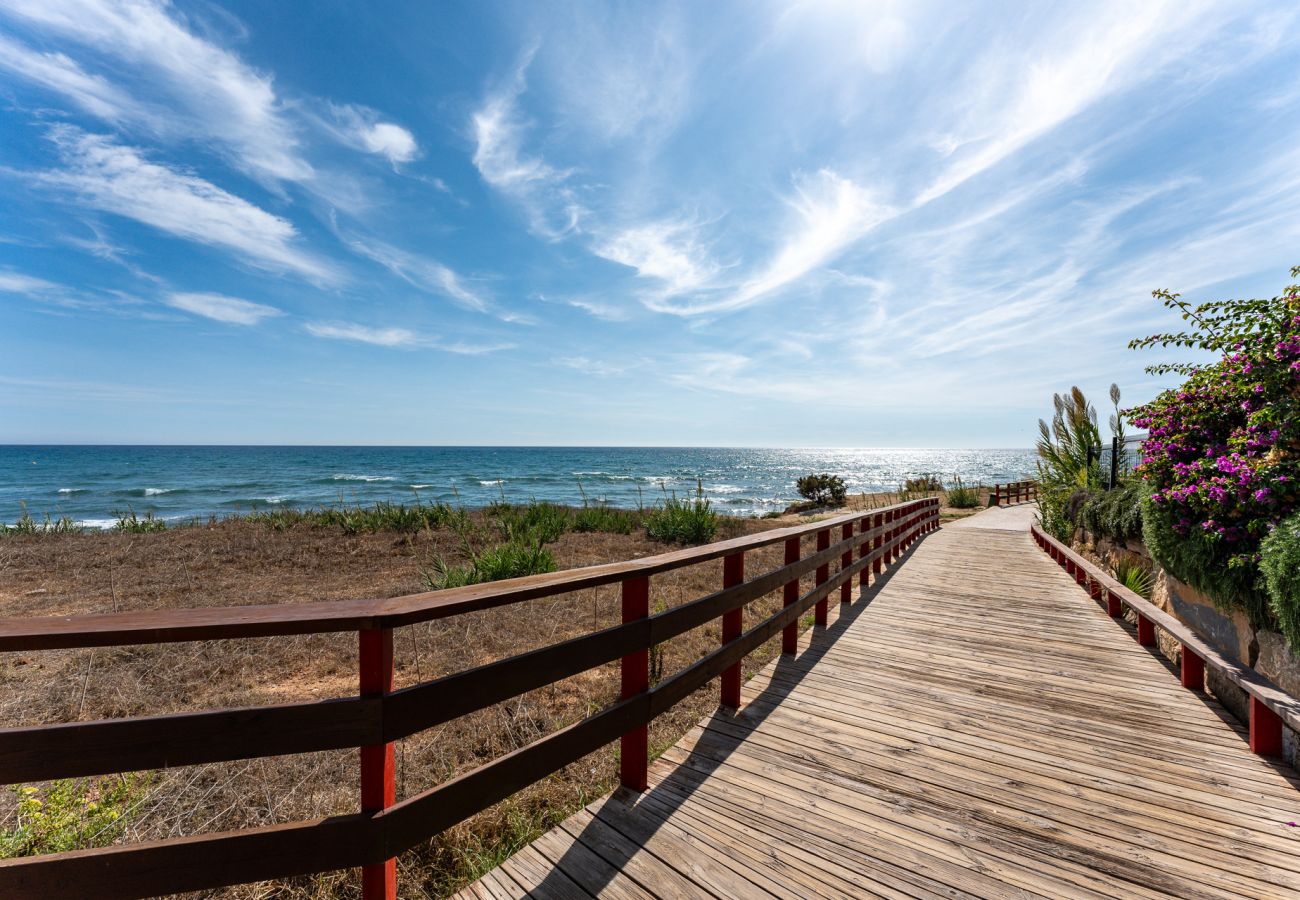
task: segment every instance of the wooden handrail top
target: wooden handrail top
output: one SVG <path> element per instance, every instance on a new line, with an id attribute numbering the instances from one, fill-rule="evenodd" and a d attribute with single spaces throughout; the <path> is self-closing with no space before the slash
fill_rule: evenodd
<path id="1" fill-rule="evenodd" d="M 1125 606 L 1131 609 L 1138 615 L 1152 622 L 1248 694 L 1256 698 L 1285 721 L 1293 729 L 1300 730 L 1300 701 L 1285 692 L 1264 676 L 1236 660 L 1228 658 L 1206 642 L 1187 625 L 1120 583 L 1113 576 L 1045 532 L 1037 522 L 1031 527 L 1034 535 L 1066 557 Z"/>
<path id="2" fill-rule="evenodd" d="M 0 652 L 41 650 L 324 633 L 398 627 L 619 582 L 628 578 L 648 576 L 767 546 L 878 515 L 909 508 L 909 502 L 871 510 L 844 514 L 833 518 L 631 560 L 390 598 L 139 611 L 69 616 L 0 618 Z"/>

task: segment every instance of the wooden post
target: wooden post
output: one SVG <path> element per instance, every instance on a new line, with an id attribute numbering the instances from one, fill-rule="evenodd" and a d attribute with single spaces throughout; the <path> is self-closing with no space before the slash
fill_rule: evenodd
<path id="1" fill-rule="evenodd" d="M 815 611 L 815 625 L 825 627 L 828 622 L 828 599 L 824 597 L 816 602 Z M 819 552 L 828 549 L 830 545 L 830 529 L 823 529 L 817 532 L 817 548 Z M 815 581 L 817 586 L 825 584 L 829 578 L 829 563 L 824 563 L 816 569 Z"/>
<path id="2" fill-rule="evenodd" d="M 877 576 L 881 575 L 883 565 L 882 560 L 883 534 L 883 530 L 875 536 L 873 543 L 873 551 L 876 555 L 872 563 L 872 573 Z M 878 513 L 872 518 L 873 524 L 873 529 L 883 529 L 884 521 L 884 513 Z"/>
<path id="3" fill-rule="evenodd" d="M 1155 628 L 1153 622 L 1139 614 L 1137 626 L 1137 639 L 1140 646 L 1154 646 L 1156 642 Z"/>
<path id="4" fill-rule="evenodd" d="M 620 781 L 623 786 L 633 791 L 644 792 L 648 786 L 648 725 L 642 725 L 623 735 L 620 740 Z M 649 651 L 647 647 L 624 656 L 621 661 L 621 698 L 626 699 L 649 690 Z M 637 577 L 624 580 L 621 586 L 622 621 L 624 624 L 648 618 L 649 613 L 649 577 Z"/>
<path id="5" fill-rule="evenodd" d="M 1091 598 L 1095 601 L 1101 601 L 1103 589 L 1100 582 L 1092 578 L 1088 578 L 1088 585 Z"/>
<path id="6" fill-rule="evenodd" d="M 1184 643 L 1181 648 L 1180 671 L 1180 680 L 1183 687 L 1199 692 L 1204 690 L 1205 682 L 1204 660 Z"/>
<path id="7" fill-rule="evenodd" d="M 1279 756 L 1282 751 L 1282 722 L 1280 717 L 1255 696 L 1251 695 L 1249 699 L 1249 736 L 1250 748 L 1254 753 L 1264 756 Z"/>
<path id="8" fill-rule="evenodd" d="M 739 660 L 723 672 L 721 678 L 721 705 L 733 709 L 739 709 L 740 703 L 742 666 Z M 744 550 L 724 557 L 723 588 L 730 587 L 744 583 Z M 743 607 L 723 613 L 721 642 L 723 646 L 740 637 L 743 627 Z"/>
<path id="9" fill-rule="evenodd" d="M 782 652 L 786 654 L 796 654 L 798 647 L 798 621 L 784 627 L 782 634 Z M 800 557 L 800 538 L 795 537 L 786 539 L 784 561 L 787 565 L 797 562 Z M 799 592 L 799 581 L 796 579 L 785 584 L 783 590 L 783 606 L 788 607 L 797 603 Z"/>
<path id="10" fill-rule="evenodd" d="M 395 745 L 390 742 L 360 747 L 360 791 L 362 813 L 379 812 L 395 803 Z M 359 633 L 359 693 L 364 696 L 383 695 L 392 692 L 394 679 L 393 634 L 391 628 L 363 629 Z M 362 867 L 362 900 L 396 900 L 396 858 Z"/>
<path id="11" fill-rule="evenodd" d="M 1108 614 L 1113 618 L 1120 618 L 1123 614 L 1123 606 L 1118 596 L 1108 589 L 1106 592 Z"/>
<path id="12" fill-rule="evenodd" d="M 859 572 L 859 591 L 865 590 L 869 582 L 869 566 L 864 565 Z M 858 555 L 859 561 L 864 560 L 869 554 L 872 542 L 868 539 L 864 539 L 860 545 Z M 860 535 L 867 533 L 870 529 L 871 516 L 864 516 L 859 522 L 858 530 Z"/>
<path id="13" fill-rule="evenodd" d="M 840 588 L 840 603 L 849 604 L 852 600 L 853 579 L 849 578 L 844 580 Z M 842 572 L 850 567 L 853 561 L 853 554 L 851 548 L 842 554 L 840 563 Z M 853 537 L 854 531 L 853 522 L 842 524 L 841 533 L 842 540 L 849 540 Z"/>
<path id="14" fill-rule="evenodd" d="M 995 484 L 993 496 L 993 506 L 1001 506 L 1001 484 Z"/>

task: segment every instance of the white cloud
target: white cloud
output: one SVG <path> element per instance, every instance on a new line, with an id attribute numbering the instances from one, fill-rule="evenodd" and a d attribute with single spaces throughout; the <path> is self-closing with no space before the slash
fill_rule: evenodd
<path id="1" fill-rule="evenodd" d="M 598 377 L 615 377 L 624 374 L 637 365 L 633 363 L 613 363 L 606 361 L 594 360 L 586 356 L 556 357 L 551 363 L 559 366 L 577 371 L 583 374 Z"/>
<path id="2" fill-rule="evenodd" d="M 923 204 L 943 195 L 1011 155 L 1105 97 L 1131 87 L 1157 74 L 1172 59 L 1182 56 L 1202 42 L 1214 29 L 1188 33 L 1188 27 L 1201 21 L 1207 4 L 1168 0 L 1150 0 L 1141 4 L 1111 3 L 1066 17 L 1061 26 L 1029 51 L 1011 52 L 1001 44 L 992 47 L 967 78 L 968 89 L 958 105 L 968 119 L 955 134 L 944 134 L 931 142 L 955 159 L 951 166 L 917 197 L 917 205 Z"/>
<path id="3" fill-rule="evenodd" d="M 520 203 L 528 216 L 532 230 L 554 239 L 576 231 L 588 212 L 565 182 L 570 173 L 553 168 L 539 157 L 527 155 L 522 148 L 524 125 L 517 109 L 517 101 L 525 86 L 524 73 L 531 59 L 531 52 L 520 62 L 511 81 L 488 96 L 481 107 L 471 115 L 471 130 L 475 145 L 473 162 L 485 182 Z"/>
<path id="4" fill-rule="evenodd" d="M 320 115 L 316 120 L 340 141 L 365 152 L 383 156 L 395 165 L 412 161 L 419 155 L 419 146 L 413 134 L 407 129 L 394 123 L 382 121 L 378 112 L 365 106 L 329 104 L 329 113 Z"/>
<path id="5" fill-rule="evenodd" d="M 409 347 L 422 343 L 416 333 L 408 329 L 399 327 L 379 328 L 344 322 L 310 322 L 305 325 L 307 332 L 317 337 L 352 341 L 387 347 Z"/>
<path id="6" fill-rule="evenodd" d="M 64 286 L 46 280 L 10 271 L 0 271 L 0 292 L 18 294 L 37 294 L 62 291 Z"/>
<path id="7" fill-rule="evenodd" d="M 440 263 L 374 240 L 364 241 L 340 234 L 340 239 L 356 252 L 380 264 L 415 287 L 447 297 L 468 308 L 481 312 L 489 312 L 490 302 L 485 295 L 469 286 L 455 271 Z"/>
<path id="8" fill-rule="evenodd" d="M 67 166 L 64 170 L 34 173 L 31 177 L 39 184 L 69 192 L 85 205 L 139 221 L 178 237 L 233 252 L 246 262 L 262 268 L 293 271 L 317 281 L 337 280 L 335 269 L 298 248 L 298 232 L 288 220 L 275 216 L 197 176 L 148 161 L 136 149 L 118 144 L 107 138 L 64 126 L 51 132 Z"/>
<path id="9" fill-rule="evenodd" d="M 316 337 L 350 341 L 392 348 L 405 348 L 422 347 L 462 355 L 479 355 L 512 348 L 514 344 L 506 343 L 476 344 L 464 341 L 438 341 L 424 337 L 410 329 L 402 327 L 374 327 L 348 322 L 310 322 L 305 325 L 306 332 Z"/>
<path id="10" fill-rule="evenodd" d="M 164 301 L 167 305 L 204 317 L 225 323 L 249 326 L 257 324 L 266 318 L 284 315 L 281 311 L 273 307 L 241 299 L 213 293 L 195 292 L 175 292 L 165 296 Z"/>
<path id="11" fill-rule="evenodd" d="M 699 289 L 709 284 L 721 268 L 708 258 L 707 251 L 695 237 L 697 224 L 681 221 L 667 221 L 646 224 L 623 230 L 594 248 L 597 255 L 637 270 L 637 276 L 661 280 L 668 295 L 676 295 Z"/>
<path id="12" fill-rule="evenodd" d="M 294 128 L 284 113 L 270 76 L 258 73 L 233 54 L 192 33 L 170 5 L 154 0 L 127 3 L 110 0 L 65 0 L 56 4 L 43 0 L 8 0 L 0 12 L 36 28 L 70 38 L 127 63 L 147 76 L 150 86 L 173 99 L 184 113 L 186 130 L 207 136 L 227 146 L 232 163 L 263 178 L 305 181 L 314 173 L 300 152 Z M 63 85 L 60 90 L 76 92 L 80 103 L 97 103 L 102 114 L 124 111 L 120 93 L 106 93 L 102 80 L 87 79 L 55 59 L 47 59 L 45 77 Z"/>
<path id="13" fill-rule="evenodd" d="M 146 109 L 127 93 L 101 76 L 85 72 L 74 60 L 61 53 L 38 52 L 0 34 L 0 67 L 47 89 L 63 95 L 91 114 L 113 122 L 128 120 L 147 121 L 154 127 L 158 127 L 158 117 Z"/>
<path id="14" fill-rule="evenodd" d="M 813 174 L 796 176 L 794 193 L 786 200 L 791 214 L 769 261 L 719 299 L 689 299 L 682 303 L 669 297 L 647 300 L 647 305 L 654 310 L 682 315 L 694 315 L 739 309 L 750 305 L 796 282 L 815 270 L 832 261 L 846 248 L 878 225 L 896 214 L 894 209 L 878 202 L 871 191 L 828 169 Z"/>

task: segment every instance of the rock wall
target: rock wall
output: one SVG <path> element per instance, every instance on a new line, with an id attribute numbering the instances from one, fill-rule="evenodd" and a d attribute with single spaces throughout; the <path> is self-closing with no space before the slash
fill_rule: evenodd
<path id="1" fill-rule="evenodd" d="M 1293 696 L 1300 697 L 1300 656 L 1291 650 L 1280 633 L 1255 629 L 1242 611 L 1219 609 L 1210 598 L 1161 569 L 1140 540 L 1118 542 L 1106 537 L 1096 537 L 1081 529 L 1077 532 L 1073 543 L 1076 549 L 1108 567 L 1127 557 L 1155 572 L 1151 601 L 1189 626 L 1203 639 L 1221 652 L 1253 669 Z M 1248 699 L 1244 691 L 1207 666 L 1207 688 L 1242 724 L 1248 724 Z M 1284 757 L 1299 769 L 1300 735 L 1284 725 Z M 1180 646 L 1160 633 L 1159 650 L 1174 665 L 1179 664 Z"/>

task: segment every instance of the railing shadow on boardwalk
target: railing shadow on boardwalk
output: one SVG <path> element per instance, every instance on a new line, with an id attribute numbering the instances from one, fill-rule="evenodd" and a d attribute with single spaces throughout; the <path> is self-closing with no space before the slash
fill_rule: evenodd
<path id="1" fill-rule="evenodd" d="M 849 604 L 840 603 L 838 617 L 827 626 L 812 628 L 809 645 L 797 656 L 780 655 L 774 662 L 774 676 L 760 694 L 740 711 L 720 707 L 702 723 L 707 730 L 714 723 L 741 723 L 747 733 L 757 728 L 803 680 L 819 659 L 827 653 L 869 607 L 929 535 L 923 535 L 882 574 L 873 576 L 871 583 Z M 655 834 L 711 774 L 726 764 L 728 759 L 747 739 L 722 730 L 711 729 L 708 754 L 691 749 L 688 761 L 677 766 L 673 775 L 687 767 L 692 770 L 690 778 L 667 777 L 641 795 L 620 786 L 609 799 L 622 804 L 629 815 L 636 816 L 646 835 Z M 581 865 L 577 855 L 590 852 L 584 848 L 597 842 L 583 840 L 589 830 L 618 828 L 596 814 L 538 885 L 529 892 L 542 896 L 563 896 L 573 887 L 563 871 L 569 861 Z M 582 888 L 594 894 L 607 886 L 612 875 L 623 870 L 630 858 L 602 842 L 602 854 L 612 866 L 600 876 L 589 869 Z M 627 835 L 639 850 L 647 838 Z M 658 807 L 653 813 L 643 814 L 639 811 L 648 803 Z"/>

